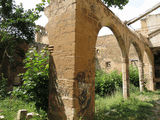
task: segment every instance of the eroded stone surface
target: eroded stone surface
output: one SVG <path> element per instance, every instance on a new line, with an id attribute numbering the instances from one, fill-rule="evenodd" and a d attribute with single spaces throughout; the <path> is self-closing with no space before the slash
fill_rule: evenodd
<path id="1" fill-rule="evenodd" d="M 138 52 L 139 59 L 143 61 L 143 57 L 145 52 L 149 56 L 148 58 L 152 67 L 153 63 L 153 55 L 149 47 L 149 43 L 147 39 L 143 36 L 130 30 L 127 26 L 123 24 L 117 16 L 111 11 L 99 0 L 51 0 L 51 4 L 46 10 L 46 14 L 48 17 L 49 21 L 46 27 L 49 41 L 49 45 L 54 46 L 54 51 L 50 55 L 50 76 L 49 115 L 50 120 L 78 120 L 79 118 L 83 118 L 89 120 L 94 120 L 94 99 L 95 95 L 94 91 L 95 77 L 95 47 L 98 33 L 100 29 L 104 26 L 109 27 L 113 32 L 116 38 L 119 45 L 121 51 L 123 78 L 123 94 L 125 98 L 129 97 L 129 58 L 128 60 L 130 45 L 133 44 Z M 153 83 L 153 68 L 150 67 L 150 90 L 154 90 Z"/>

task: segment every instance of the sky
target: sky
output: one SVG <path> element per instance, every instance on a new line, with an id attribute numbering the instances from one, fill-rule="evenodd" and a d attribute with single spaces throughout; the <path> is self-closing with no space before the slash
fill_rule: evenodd
<path id="1" fill-rule="evenodd" d="M 129 20 L 131 19 L 138 16 L 143 13 L 147 10 L 151 8 L 155 5 L 160 2 L 160 0 L 129 0 L 129 3 L 122 9 L 124 10 L 120 10 L 117 8 L 109 8 L 123 21 Z M 37 4 L 42 1 L 40 0 L 15 0 L 16 4 L 18 4 L 22 3 L 25 9 L 27 9 L 34 8 L 36 4 Z M 37 21 L 36 20 L 36 24 L 44 26 L 47 24 L 48 20 L 46 16 L 43 14 L 45 13 L 41 13 L 42 17 Z M 112 32 L 107 28 L 102 28 L 99 33 L 99 36 L 102 36 L 107 34 L 111 34 Z M 137 29 L 141 27 L 140 25 L 140 21 L 138 21 L 136 22 L 129 27 L 132 29 Z M 160 13 L 160 8 L 157 9 L 157 10 L 150 14 L 155 14 Z"/>

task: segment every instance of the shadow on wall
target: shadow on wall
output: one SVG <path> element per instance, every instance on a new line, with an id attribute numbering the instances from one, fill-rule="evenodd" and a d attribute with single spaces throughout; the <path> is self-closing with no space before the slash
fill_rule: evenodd
<path id="1" fill-rule="evenodd" d="M 54 61 L 53 56 L 50 55 L 49 58 L 49 63 L 50 61 L 49 66 L 50 64 L 49 69 L 50 73 L 49 74 L 50 81 L 49 82 L 49 105 L 48 109 L 49 107 L 48 114 L 49 120 L 67 120 L 67 118 L 65 112 L 64 106 L 60 93 L 56 90 L 58 90 L 57 78 L 57 74 L 55 65 Z"/>

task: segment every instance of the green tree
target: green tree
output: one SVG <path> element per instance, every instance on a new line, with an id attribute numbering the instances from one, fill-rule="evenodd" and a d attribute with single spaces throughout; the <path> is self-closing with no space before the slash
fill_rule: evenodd
<path id="1" fill-rule="evenodd" d="M 10 73 L 8 71 L 16 70 L 16 66 L 22 64 L 22 60 L 20 59 L 24 59 L 26 50 L 27 48 L 25 50 L 23 46 L 28 46 L 28 44 L 34 41 L 35 36 L 36 26 L 35 22 L 40 16 L 40 12 L 44 10 L 44 6 L 46 2 L 47 1 L 43 0 L 43 2 L 37 5 L 35 9 L 24 10 L 22 4 L 18 5 L 16 5 L 14 0 L 0 0 L 0 63 L 2 66 L 0 69 L 0 73 L 4 73 L 4 77 L 7 78 L 8 78 L 8 85 L 9 87 L 12 83 L 12 80 L 11 80 L 13 76 L 8 74 Z"/>
<path id="2" fill-rule="evenodd" d="M 118 7 L 121 9 L 123 9 L 123 5 L 124 6 L 130 1 L 128 0 L 101 0 L 106 4 L 107 4 L 108 7 L 113 7 L 111 6 Z"/>
<path id="3" fill-rule="evenodd" d="M 0 49 L 2 54 L 0 59 L 2 60 L 2 57 L 7 56 L 11 59 L 13 54 L 15 52 L 17 45 L 17 44 L 25 42 L 25 43 L 29 43 L 34 41 L 35 35 L 36 26 L 35 22 L 40 16 L 39 12 L 43 11 L 45 3 L 44 2 L 37 5 L 38 6 L 34 9 L 24 10 L 24 9 L 21 3 L 21 5 L 16 5 L 14 0 L 0 0 Z"/>

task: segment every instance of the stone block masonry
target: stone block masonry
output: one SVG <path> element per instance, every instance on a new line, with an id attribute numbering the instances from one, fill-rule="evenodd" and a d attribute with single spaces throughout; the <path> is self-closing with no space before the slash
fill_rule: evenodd
<path id="1" fill-rule="evenodd" d="M 153 65 L 152 54 L 149 47 L 149 43 L 147 42 L 146 38 L 141 35 L 137 35 L 121 22 L 119 18 L 102 3 L 101 0 L 51 0 L 50 5 L 46 9 L 45 13 L 48 17 L 49 21 L 46 27 L 47 33 L 48 31 L 49 46 L 54 46 L 54 50 L 50 53 L 50 80 L 49 87 L 50 85 L 49 96 L 49 120 L 76 120 L 83 119 L 92 120 L 94 119 L 95 105 L 95 87 L 95 49 L 97 37 L 99 30 L 104 26 L 109 27 L 113 32 L 120 48 L 121 54 L 123 77 L 123 95 L 126 100 L 129 96 L 129 58 L 128 60 L 130 46 L 133 42 L 138 53 L 139 59 L 143 60 L 143 53 L 146 51 L 149 56 L 150 64 Z M 153 83 L 153 69 L 150 69 L 150 82 Z M 152 85 L 149 89 L 153 89 Z"/>

